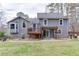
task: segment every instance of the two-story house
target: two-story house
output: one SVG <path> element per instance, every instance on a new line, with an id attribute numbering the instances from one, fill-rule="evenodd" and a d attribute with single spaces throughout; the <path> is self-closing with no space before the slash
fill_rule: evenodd
<path id="1" fill-rule="evenodd" d="M 43 36 L 43 37 L 47 37 L 51 38 L 52 36 L 52 38 L 57 37 L 68 37 L 68 20 L 67 16 L 64 16 L 64 15 L 60 13 L 61 14 L 57 13 L 38 13 L 37 16 L 38 20 L 39 18 L 39 23 L 42 25 L 40 25 L 42 29 L 43 33 L 42 32 Z"/>
<path id="2" fill-rule="evenodd" d="M 33 37 L 33 36 L 38 36 L 39 38 L 57 38 L 57 37 L 59 38 L 60 37 L 60 38 L 65 38 L 65 37 L 68 37 L 68 19 L 67 16 L 64 16 L 63 14 L 59 14 L 59 13 L 39 13 L 37 14 L 37 20 L 39 20 L 39 23 L 38 24 L 39 24 L 39 26 L 38 25 L 34 25 L 34 27 L 33 28 L 36 27 L 36 29 L 39 29 L 38 31 L 33 31 L 30 33 L 29 34 L 32 35 L 30 37 L 32 36 Z M 37 28 L 38 26 L 39 28 Z M 37 26 L 37 27 L 36 26 Z"/>
<path id="3" fill-rule="evenodd" d="M 8 26 L 10 35 L 13 35 L 19 37 L 24 37 L 28 38 L 26 37 L 35 38 L 59 38 L 68 37 L 68 17 L 63 15 L 64 14 L 56 13 L 37 13 L 37 18 L 25 18 L 27 17 L 24 18 L 20 16 L 22 15 L 18 16 L 12 20 L 8 22 Z"/>

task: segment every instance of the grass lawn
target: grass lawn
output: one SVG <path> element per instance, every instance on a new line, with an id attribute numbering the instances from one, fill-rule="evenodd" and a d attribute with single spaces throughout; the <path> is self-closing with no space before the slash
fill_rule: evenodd
<path id="1" fill-rule="evenodd" d="M 35 56 L 33 55 L 38 56 L 36 55 L 41 56 L 39 55 L 46 56 L 50 56 L 48 55 L 52 56 L 55 55 L 56 56 L 60 55 L 58 56 L 68 55 L 68 56 L 72 55 L 76 56 L 74 55 L 78 56 L 77 55 L 79 56 L 79 40 L 48 40 L 50 41 L 46 40 L 48 41 L 26 41 L 22 42 L 24 41 L 18 41 L 20 42 L 16 41 L 17 42 L 14 41 L 0 42 L 0 55 L 8 55 L 11 56 L 9 55 L 15 56 L 19 56 L 19 55 L 23 56 L 21 55 L 25 56 L 29 56 L 27 55 L 32 56 L 32 55 Z"/>

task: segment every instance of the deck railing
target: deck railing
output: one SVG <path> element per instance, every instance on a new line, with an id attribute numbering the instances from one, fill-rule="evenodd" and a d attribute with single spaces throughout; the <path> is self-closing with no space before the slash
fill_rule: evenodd
<path id="1" fill-rule="evenodd" d="M 42 30 L 39 28 L 28 28 L 28 32 L 40 32 Z"/>

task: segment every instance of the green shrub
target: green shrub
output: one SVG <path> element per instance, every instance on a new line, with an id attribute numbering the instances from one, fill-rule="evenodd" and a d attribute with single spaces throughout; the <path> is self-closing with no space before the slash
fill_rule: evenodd
<path id="1" fill-rule="evenodd" d="M 0 37 L 4 37 L 4 32 L 0 32 Z"/>

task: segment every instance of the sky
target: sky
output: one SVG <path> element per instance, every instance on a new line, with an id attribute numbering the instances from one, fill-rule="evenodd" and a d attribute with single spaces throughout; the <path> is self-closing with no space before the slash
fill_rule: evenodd
<path id="1" fill-rule="evenodd" d="M 14 18 L 15 16 L 16 18 L 16 14 L 19 12 L 24 12 L 22 13 L 26 14 L 31 18 L 36 18 L 37 17 L 37 13 L 38 13 L 42 12 L 40 13 L 45 12 L 45 8 L 48 3 L 8 3 L 6 4 L 1 4 L 0 6 L 2 7 L 0 9 L 3 10 L 5 16 L 7 21 L 8 21 Z"/>
<path id="2" fill-rule="evenodd" d="M 74 1 L 66 0 L 61 0 L 63 1 L 59 0 L 0 0 L 0 10 L 3 10 L 6 18 L 5 20 L 8 21 L 13 19 L 13 17 L 16 17 L 17 12 L 23 12 L 23 13 L 28 15 L 28 16 L 33 18 L 37 16 L 37 13 L 41 12 L 45 12 L 45 6 L 50 3 L 63 3 L 74 2 Z M 75 1 L 75 2 L 79 2 L 77 1 Z"/>

